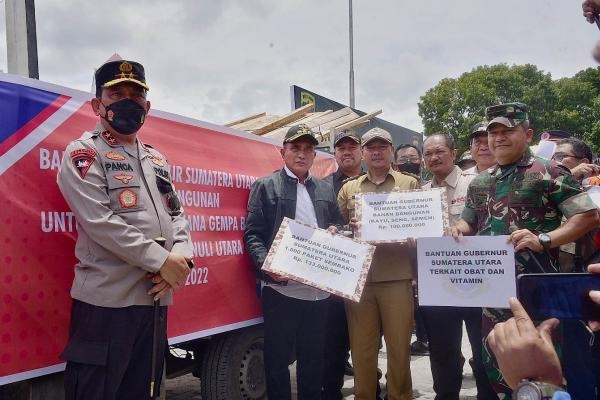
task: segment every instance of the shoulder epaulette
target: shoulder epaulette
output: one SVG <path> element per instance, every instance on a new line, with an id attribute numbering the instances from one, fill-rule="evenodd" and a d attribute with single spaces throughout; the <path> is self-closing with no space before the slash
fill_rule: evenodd
<path id="1" fill-rule="evenodd" d="M 360 174 L 350 177 L 347 178 L 342 181 L 343 185 L 344 184 L 353 180 L 355 180 L 359 178 L 361 176 L 365 174 L 365 172 L 361 172 Z"/>
<path id="2" fill-rule="evenodd" d="M 91 139 L 95 139 L 99 137 L 100 133 L 100 132 L 93 130 L 95 131 L 85 131 L 80 138 L 76 139 L 79 141 L 81 141 Z"/>

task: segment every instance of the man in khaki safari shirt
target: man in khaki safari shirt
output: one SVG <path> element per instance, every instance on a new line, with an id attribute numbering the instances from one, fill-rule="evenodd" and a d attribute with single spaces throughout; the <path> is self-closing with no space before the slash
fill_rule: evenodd
<path id="1" fill-rule="evenodd" d="M 360 302 L 345 301 L 350 337 L 351 350 L 355 376 L 355 399 L 360 400 L 370 400 L 376 392 L 377 378 L 377 359 L 382 328 L 387 348 L 388 363 L 387 370 L 387 399 L 392 400 L 402 399 L 407 400 L 412 399 L 412 388 L 410 370 L 410 343 L 413 321 L 413 299 L 411 281 L 414 276 L 410 260 L 413 250 L 405 244 L 394 243 L 377 245 L 365 287 Z M 394 150 L 391 135 L 386 131 L 377 127 L 370 130 L 363 135 L 361 144 L 363 157 L 368 170 L 366 174 L 348 182 L 342 187 L 338 195 L 338 201 L 344 220 L 356 229 L 358 222 L 354 215 L 355 209 L 354 195 L 358 193 L 377 192 L 382 193 L 420 188 L 417 180 L 392 169 Z"/>

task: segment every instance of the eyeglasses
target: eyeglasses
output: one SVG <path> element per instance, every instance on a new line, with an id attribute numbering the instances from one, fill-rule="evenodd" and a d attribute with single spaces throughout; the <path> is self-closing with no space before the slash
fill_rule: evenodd
<path id="1" fill-rule="evenodd" d="M 558 162 L 560 162 L 566 157 L 568 157 L 576 159 L 581 159 L 584 157 L 578 157 L 574 155 L 562 153 L 554 153 L 554 156 L 553 154 L 552 159 Z"/>
<path id="2" fill-rule="evenodd" d="M 408 157 L 405 156 L 397 158 L 397 162 L 399 164 L 404 164 L 409 162 L 413 163 L 417 163 L 420 162 L 420 158 L 418 156 L 414 156 Z"/>

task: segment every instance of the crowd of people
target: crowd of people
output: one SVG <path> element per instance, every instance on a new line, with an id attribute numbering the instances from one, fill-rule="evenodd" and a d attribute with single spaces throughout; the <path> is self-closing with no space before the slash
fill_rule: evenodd
<path id="1" fill-rule="evenodd" d="M 583 182 L 600 173 L 598 166 L 591 163 L 591 152 L 585 143 L 572 137 L 558 140 L 552 161 L 532 155 L 533 134 L 527 106 L 519 102 L 488 107 L 485 121 L 476 125 L 470 135 L 470 151 L 475 164 L 464 170 L 455 164 L 457 153 L 452 136 L 442 133 L 430 135 L 424 141 L 422 151 L 411 143 L 394 147 L 390 133 L 378 127 L 371 128 L 361 137 L 349 129 L 336 135 L 334 146 L 338 170 L 323 182 L 309 174 L 316 153 L 314 133 L 305 125 L 293 126 L 285 136 L 282 152 L 284 167 L 270 176 L 258 180 L 251 190 L 245 234 L 246 247 L 262 280 L 261 294 L 265 321 L 265 366 L 269 398 L 291 399 L 288 365 L 292 351 L 298 364 L 298 399 L 340 399 L 349 349 L 352 359 L 355 399 L 372 399 L 380 396 L 377 356 L 383 336 L 386 346 L 387 362 L 385 399 L 408 399 L 412 397 L 410 369 L 411 335 L 413 329 L 413 287 L 417 282 L 415 249 L 411 242 L 377 245 L 360 302 L 342 299 L 278 275 L 260 270 L 282 219 L 286 217 L 335 232 L 348 229 L 357 230 L 360 223 L 355 214 L 357 193 L 387 193 L 398 190 L 445 188 L 450 222 L 449 234 L 459 240 L 462 235 L 507 235 L 515 250 L 516 273 L 576 271 L 580 268 L 573 253 L 570 261 L 559 266 L 560 247 L 574 243 L 599 226 L 598 208 L 587 194 Z M 428 351 L 436 399 L 458 399 L 462 384 L 464 358 L 461 352 L 463 322 L 466 328 L 473 356 L 470 363 L 476 382 L 478 399 L 495 399 L 502 393 L 507 399 L 520 382 L 507 373 L 505 335 L 498 333 L 513 327 L 515 318 L 520 329 L 526 320 L 530 329 L 533 325 L 516 299 L 510 299 L 514 318 L 507 309 L 436 306 L 414 308 L 422 321 L 424 337 L 418 340 Z M 567 386 L 574 398 L 595 398 L 596 386 L 589 332 L 582 324 L 563 321 L 561 382 L 544 374 L 515 376 L 529 379 L 528 385 L 550 385 L 558 393 Z M 546 340 L 555 320 L 540 325 L 540 335 Z M 433 177 L 427 183 L 421 177 L 425 166 Z M 311 380 L 306 377 L 308 368 L 318 368 L 322 373 L 311 370 Z M 499 350 L 503 354 L 498 360 L 494 356 Z M 327 324 L 321 319 L 328 311 Z"/>

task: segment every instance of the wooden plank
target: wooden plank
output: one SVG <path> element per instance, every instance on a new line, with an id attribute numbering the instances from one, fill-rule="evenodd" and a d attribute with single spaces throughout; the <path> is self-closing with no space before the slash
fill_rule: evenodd
<path id="1" fill-rule="evenodd" d="M 235 121 L 226 124 L 223 126 L 229 127 L 233 127 L 236 125 L 238 125 L 251 120 L 261 117 L 266 116 L 266 112 L 261 112 L 263 113 L 260 113 L 245 117 Z"/>
<path id="2" fill-rule="evenodd" d="M 321 125 L 322 130 L 323 129 L 328 129 L 335 128 L 339 126 L 352 121 L 358 118 L 360 118 L 356 115 L 349 114 L 344 116 L 343 116 L 334 120 L 327 122 Z"/>
<path id="3" fill-rule="evenodd" d="M 312 125 L 313 121 L 318 120 L 326 115 L 333 113 L 333 111 L 331 110 L 327 110 L 322 112 L 317 112 L 311 113 L 304 117 L 288 125 L 288 127 L 292 125 L 305 124 L 310 127 L 312 127 Z"/>
<path id="4" fill-rule="evenodd" d="M 308 116 L 299 120 L 294 121 L 285 126 L 266 133 L 262 136 L 278 139 L 283 138 L 288 129 L 292 126 L 300 124 L 304 124 L 313 130 L 319 129 L 319 124 L 315 121 L 324 114 L 328 114 L 332 112 L 332 110 L 328 110 L 323 112 L 318 112 L 312 113 Z"/>
<path id="5" fill-rule="evenodd" d="M 279 128 L 288 124 L 289 122 L 298 120 L 301 117 L 313 111 L 314 109 L 314 104 L 311 103 L 299 108 L 271 123 L 266 125 L 261 128 L 254 130 L 254 133 L 258 135 L 262 135 L 275 129 Z"/>
<path id="6" fill-rule="evenodd" d="M 374 112 L 365 115 L 356 119 L 336 127 L 336 130 L 340 131 L 346 129 L 362 125 L 368 122 L 374 117 L 382 113 L 382 109 Z"/>
<path id="7" fill-rule="evenodd" d="M 255 119 L 244 122 L 233 127 L 233 128 L 250 132 L 260 128 L 278 119 L 280 116 L 272 115 L 266 115 Z"/>
<path id="8" fill-rule="evenodd" d="M 354 113 L 351 109 L 345 108 L 320 116 L 319 120 L 314 121 L 316 122 L 320 125 L 322 125 L 328 123 L 332 121 L 346 116 L 350 116 L 353 118 L 358 118 L 358 115 Z"/>
<path id="9" fill-rule="evenodd" d="M 330 140 L 330 131 L 337 126 L 356 119 L 360 116 L 347 107 L 336 111 L 329 110 L 318 115 L 319 113 L 313 113 L 311 116 L 317 115 L 319 118 L 307 121 L 306 125 L 315 131 L 317 139 L 321 142 L 325 142 Z M 287 126 L 264 134 L 264 136 L 276 139 L 283 139 L 284 136 L 289 126 Z M 294 124 L 303 123 L 303 120 L 295 121 Z"/>

